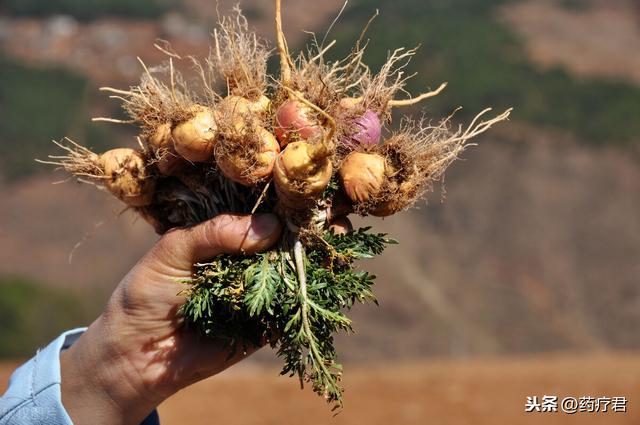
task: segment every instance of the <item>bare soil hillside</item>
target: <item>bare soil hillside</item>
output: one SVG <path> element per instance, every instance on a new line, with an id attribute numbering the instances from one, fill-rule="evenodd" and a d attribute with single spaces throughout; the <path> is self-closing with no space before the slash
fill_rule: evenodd
<path id="1" fill-rule="evenodd" d="M 517 34 L 523 38 L 529 57 L 543 68 L 562 67 L 577 76 L 615 78 L 640 83 L 640 29 L 640 9 L 636 0 L 529 0 L 522 2 L 513 2 L 502 8 L 501 16 Z M 574 7 L 566 7 L 570 3 Z"/>

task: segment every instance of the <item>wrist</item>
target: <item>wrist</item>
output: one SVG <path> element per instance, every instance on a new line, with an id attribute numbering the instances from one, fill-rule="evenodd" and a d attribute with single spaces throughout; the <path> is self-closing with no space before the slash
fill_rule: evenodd
<path id="1" fill-rule="evenodd" d="M 62 352 L 60 358 L 62 403 L 75 424 L 138 424 L 159 404 L 163 401 L 163 397 L 156 393 L 146 385 L 141 375 L 133 366 L 127 356 L 118 350 L 118 345 L 113 341 L 117 336 L 110 333 L 105 319 L 101 315 L 69 349 Z"/>

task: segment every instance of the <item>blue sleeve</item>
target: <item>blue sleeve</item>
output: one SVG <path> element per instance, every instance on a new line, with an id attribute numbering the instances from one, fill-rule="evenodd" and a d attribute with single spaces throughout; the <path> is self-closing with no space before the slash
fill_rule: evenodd
<path id="1" fill-rule="evenodd" d="M 9 387 L 4 395 L 0 399 L 0 425 L 74 425 L 62 404 L 60 385 L 61 381 L 59 357 L 61 350 L 65 349 L 72 345 L 84 331 L 85 327 L 65 332 L 45 348 L 38 351 L 34 357 L 15 371 L 9 380 Z M 154 411 L 142 424 L 146 425 L 159 425 L 158 413 Z"/>

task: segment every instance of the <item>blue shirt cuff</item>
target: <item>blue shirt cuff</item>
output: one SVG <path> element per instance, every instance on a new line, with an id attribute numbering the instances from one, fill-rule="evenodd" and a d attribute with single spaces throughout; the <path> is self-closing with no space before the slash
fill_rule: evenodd
<path id="1" fill-rule="evenodd" d="M 38 351 L 34 357 L 16 370 L 10 378 L 8 391 L 0 398 L 0 425 L 21 425 L 26 424 L 61 425 L 72 425 L 72 422 L 62 404 L 60 386 L 61 380 L 59 356 L 61 351 L 71 346 L 87 328 L 79 328 L 65 332 L 43 349 Z"/>
<path id="2" fill-rule="evenodd" d="M 86 328 L 79 328 L 65 332 L 43 349 L 38 351 L 35 357 L 17 369 L 10 378 L 9 387 L 6 392 L 0 399 L 0 425 L 30 425 L 34 424 L 49 425 L 74 425 L 62 403 L 61 393 L 60 352 L 69 347 L 82 335 Z M 156 410 L 145 419 L 141 425 L 159 425 L 159 418 Z"/>

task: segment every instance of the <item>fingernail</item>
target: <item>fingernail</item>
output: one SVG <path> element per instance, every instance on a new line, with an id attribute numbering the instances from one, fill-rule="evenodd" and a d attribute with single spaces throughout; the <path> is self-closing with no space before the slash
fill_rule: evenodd
<path id="1" fill-rule="evenodd" d="M 346 216 L 342 216 L 333 220 L 329 226 L 329 230 L 332 230 L 336 235 L 340 235 L 345 234 L 350 231 L 353 230 L 353 226 L 350 220 Z"/>
<path id="2" fill-rule="evenodd" d="M 251 223 L 248 234 L 248 238 L 255 241 L 260 241 L 268 238 L 278 231 L 281 225 L 277 217 L 273 214 L 256 214 L 251 217 Z"/>

